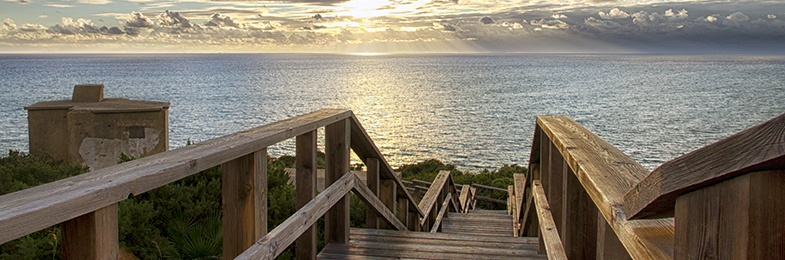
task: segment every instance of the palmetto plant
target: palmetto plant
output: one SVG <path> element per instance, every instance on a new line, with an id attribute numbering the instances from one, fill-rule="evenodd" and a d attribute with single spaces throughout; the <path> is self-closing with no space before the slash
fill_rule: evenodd
<path id="1" fill-rule="evenodd" d="M 167 252 L 163 252 L 166 258 L 177 259 L 220 259 L 222 255 L 222 221 L 220 212 L 214 212 L 201 219 L 197 220 L 192 217 L 185 216 L 181 214 L 175 214 L 169 221 L 166 229 L 169 240 L 173 246 Z"/>

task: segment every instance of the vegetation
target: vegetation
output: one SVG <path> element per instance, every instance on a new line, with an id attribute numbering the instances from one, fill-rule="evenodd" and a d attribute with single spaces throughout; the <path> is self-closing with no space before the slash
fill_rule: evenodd
<path id="1" fill-rule="evenodd" d="M 11 150 L 7 157 L 0 158 L 0 195 L 6 194 L 65 178 L 78 175 L 88 171 L 87 167 L 79 165 L 73 165 L 62 160 L 56 160 L 45 154 L 29 155 L 16 151 Z M 4 244 L 0 245 L 0 259 L 62 259 L 61 254 L 62 250 L 58 241 L 61 241 L 61 231 L 59 227 L 53 226 Z"/>
<path id="2" fill-rule="evenodd" d="M 118 206 L 119 237 L 121 245 L 142 259 L 220 259 L 222 255 L 221 184 L 222 169 L 218 166 L 120 202 Z M 87 167 L 69 164 L 61 160 L 55 160 L 46 155 L 28 155 L 10 150 L 9 156 L 0 158 L 0 195 L 13 192 L 60 179 L 77 175 L 88 171 Z M 295 156 L 282 156 L 278 158 L 268 158 L 268 230 L 272 230 L 295 212 L 295 187 L 289 184 L 289 177 L 284 168 L 295 168 Z M 526 172 L 525 168 L 515 165 L 503 167 L 497 171 L 483 171 L 478 174 L 466 173 L 457 170 L 455 166 L 435 160 L 428 160 L 420 163 L 401 166 L 398 170 L 406 180 L 416 179 L 432 181 L 441 169 L 452 171 L 455 182 L 465 184 L 475 183 L 502 188 L 512 183 L 512 174 Z M 61 259 L 60 228 L 54 226 L 4 244 L 0 246 L 0 259 Z M 350 218 L 352 227 L 365 227 L 365 204 L 352 193 Z M 317 223 L 317 246 L 320 250 L 324 245 L 323 238 L 324 222 L 321 218 Z M 293 244 L 278 259 L 293 259 Z M 324 154 L 317 154 L 318 168 L 324 168 Z M 134 159 L 122 154 L 119 163 Z M 493 198 L 506 199 L 506 194 L 494 194 Z M 357 164 L 352 169 L 360 170 L 363 165 Z M 486 207 L 492 208 L 497 207 L 489 203 Z"/>

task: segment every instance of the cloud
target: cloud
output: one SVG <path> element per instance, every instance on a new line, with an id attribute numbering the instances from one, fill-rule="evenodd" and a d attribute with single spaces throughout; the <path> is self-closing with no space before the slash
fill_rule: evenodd
<path id="1" fill-rule="evenodd" d="M 769 19 L 776 19 L 777 17 L 776 15 L 772 14 L 768 14 L 767 17 Z"/>
<path id="2" fill-rule="evenodd" d="M 482 24 L 491 24 L 495 23 L 494 19 L 488 16 L 485 16 L 481 18 L 480 17 L 479 22 Z"/>
<path id="3" fill-rule="evenodd" d="M 153 22 L 148 18 L 141 13 L 137 12 L 131 12 L 130 14 L 130 18 L 127 19 L 124 24 L 129 27 L 142 28 L 152 28 L 155 26 Z"/>
<path id="4" fill-rule="evenodd" d="M 615 8 L 606 13 L 601 11 L 597 14 L 603 19 L 620 19 L 629 18 L 630 16 L 629 14 L 625 12 L 620 10 L 619 8 Z"/>
<path id="5" fill-rule="evenodd" d="M 568 19 L 569 17 L 563 14 L 557 13 L 555 13 L 551 15 L 551 18 L 556 19 Z"/>
<path id="6" fill-rule="evenodd" d="M 189 28 L 193 27 L 193 25 L 188 18 L 186 18 L 178 12 L 173 12 L 166 10 L 165 12 L 160 14 L 156 17 L 158 21 L 158 25 L 165 26 L 177 27 L 182 28 Z"/>
<path id="7" fill-rule="evenodd" d="M 240 25 L 234 22 L 231 17 L 227 16 L 224 16 L 218 13 L 214 13 L 210 18 L 211 19 L 207 21 L 203 24 L 207 26 L 226 27 L 233 27 L 238 28 L 241 26 Z"/>

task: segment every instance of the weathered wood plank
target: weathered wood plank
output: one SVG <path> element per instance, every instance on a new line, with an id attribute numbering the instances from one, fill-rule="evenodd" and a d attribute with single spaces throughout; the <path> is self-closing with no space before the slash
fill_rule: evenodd
<path id="1" fill-rule="evenodd" d="M 532 188 L 533 189 L 534 199 L 540 225 L 540 231 L 547 253 L 549 259 L 567 259 L 559 234 L 554 221 L 551 215 L 551 209 L 542 187 L 540 181 L 534 181 Z"/>
<path id="2" fill-rule="evenodd" d="M 367 162 L 366 167 L 367 171 L 366 176 L 367 181 L 367 185 L 372 194 L 377 197 L 379 196 L 380 185 L 379 172 L 379 160 L 376 158 L 367 158 L 365 161 Z M 371 207 L 366 207 L 366 227 L 375 229 L 379 227 L 378 221 L 377 214 Z"/>
<path id="3" fill-rule="evenodd" d="M 596 259 L 601 260 L 628 260 L 632 258 L 621 243 L 618 238 L 601 213 L 597 211 L 598 219 L 597 227 L 596 248 Z"/>
<path id="4" fill-rule="evenodd" d="M 452 194 L 448 193 L 446 198 L 441 206 L 441 208 L 435 220 L 435 222 L 431 229 L 430 228 L 430 233 L 435 233 L 440 230 L 440 224 L 441 224 L 447 210 L 451 202 Z"/>
<path id="5" fill-rule="evenodd" d="M 673 219 L 663 219 L 627 221 L 624 212 L 624 194 L 647 174 L 647 170 L 609 143 L 571 119 L 561 116 L 540 116 L 536 119 L 544 134 L 549 137 L 563 156 L 592 200 L 614 231 L 633 259 L 668 259 L 673 257 Z"/>
<path id="6" fill-rule="evenodd" d="M 526 175 L 517 173 L 513 175 L 514 179 L 514 187 L 515 205 L 516 211 L 513 215 L 513 219 L 515 234 L 515 236 L 519 236 L 520 232 L 523 228 L 521 218 L 523 217 L 525 208 L 524 197 L 526 187 Z"/>
<path id="7" fill-rule="evenodd" d="M 381 216 L 380 220 L 386 222 L 386 224 L 396 228 L 398 230 L 406 231 L 407 229 L 406 225 L 398 219 L 396 215 L 378 198 L 371 191 L 367 186 L 360 182 L 355 182 L 355 187 L 352 189 L 358 197 L 366 203 L 366 207 L 371 209 L 376 216 Z"/>
<path id="8" fill-rule="evenodd" d="M 468 205 L 469 193 L 469 189 L 462 189 L 459 196 L 459 202 L 461 205 L 462 213 L 468 212 Z"/>
<path id="9" fill-rule="evenodd" d="M 536 250 L 536 240 L 532 239 L 533 243 L 507 243 L 492 242 L 487 240 L 479 241 L 472 241 L 457 239 L 454 240 L 450 239 L 438 239 L 430 237 L 420 238 L 422 237 L 380 236 L 375 236 L 363 235 L 352 233 L 351 240 L 367 241 L 372 242 L 403 243 L 427 245 L 430 244 L 438 245 L 455 246 L 477 247 L 511 249 L 525 249 L 529 250 L 533 249 Z M 437 233 L 440 234 L 447 234 L 456 237 L 468 237 L 466 236 L 460 236 L 447 233 Z M 498 238 L 496 237 L 492 237 L 489 239 Z"/>
<path id="10" fill-rule="evenodd" d="M 113 204 L 95 211 L 65 222 L 62 226 L 63 230 L 62 236 L 63 242 L 63 255 L 64 259 L 83 259 L 87 260 L 110 259 L 118 259 L 119 245 L 118 235 L 117 204 Z"/>
<path id="11" fill-rule="evenodd" d="M 463 253 L 439 252 L 402 250 L 398 249 L 372 248 L 360 248 L 349 245 L 345 245 L 329 244 L 322 252 L 330 254 L 359 255 L 381 257 L 393 257 L 401 259 L 475 259 L 479 260 L 496 259 L 543 259 L 544 257 L 534 252 L 530 252 L 526 255 L 505 256 L 503 255 L 478 255 Z"/>
<path id="12" fill-rule="evenodd" d="M 317 192 L 317 131 L 313 131 L 296 137 L 296 152 L 295 197 L 295 208 L 299 209 L 306 205 L 316 196 Z M 315 258 L 317 251 L 317 231 L 315 226 L 311 226 L 295 241 L 296 246 L 295 255 L 296 259 L 304 260 Z M 250 246 L 245 246 L 240 252 L 244 251 Z M 231 259 L 226 257 L 223 259 Z"/>
<path id="13" fill-rule="evenodd" d="M 474 196 L 475 200 L 480 200 L 487 201 L 499 204 L 506 204 L 507 202 L 502 200 L 490 198 L 482 196 Z"/>
<path id="14" fill-rule="evenodd" d="M 705 259 L 710 258 L 745 259 L 785 259 L 785 223 L 782 219 L 782 215 L 785 210 L 785 170 L 774 171 L 754 172 L 726 180 L 720 183 L 681 195 L 676 201 L 676 218 L 675 259 Z"/>
<path id="15" fill-rule="evenodd" d="M 326 109 L 262 126 L 147 157 L 17 192 L 0 196 L 0 238 L 0 243 L 4 243 L 22 236 L 85 214 L 124 200 L 130 195 L 140 194 L 215 166 L 254 152 L 268 146 L 351 116 L 351 111 L 345 110 Z"/>
<path id="16" fill-rule="evenodd" d="M 223 164 L 222 169 L 222 193 L 223 215 L 222 219 L 223 225 L 223 255 L 225 259 L 233 258 L 238 255 L 260 238 L 266 233 L 266 165 L 267 159 L 266 148 Z M 263 198 L 265 199 L 263 207 L 259 201 Z M 264 211 L 264 217 L 257 211 Z"/>
<path id="17" fill-rule="evenodd" d="M 435 178 L 433 184 L 426 193 L 423 197 L 418 206 L 423 212 L 430 212 L 435 205 L 437 201 L 438 197 L 446 184 L 449 177 L 450 173 L 449 171 L 441 171 Z"/>
<path id="18" fill-rule="evenodd" d="M 472 187 L 484 189 L 501 192 L 506 193 L 509 191 L 506 189 L 489 186 L 478 184 L 471 184 Z"/>
<path id="19" fill-rule="evenodd" d="M 383 204 L 389 211 L 393 212 L 397 211 L 395 206 L 397 195 L 396 182 L 391 179 L 381 180 L 380 192 L 378 197 Z M 379 223 L 378 228 L 383 229 L 391 229 L 392 227 L 387 225 L 386 223 Z"/>
<path id="20" fill-rule="evenodd" d="M 435 244 L 405 243 L 399 243 L 377 242 L 352 240 L 348 245 L 354 248 L 360 248 L 381 250 L 385 250 L 428 253 L 438 257 L 438 254 L 460 254 L 480 256 L 484 256 L 488 258 L 493 258 L 496 256 L 517 257 L 536 256 L 539 254 L 533 248 L 521 249 L 493 248 L 464 246 L 463 245 L 455 246 Z"/>
<path id="21" fill-rule="evenodd" d="M 339 179 L 344 173 L 350 171 L 351 125 L 351 120 L 347 119 L 325 126 L 325 184 L 328 185 Z M 349 241 L 350 213 L 350 199 L 347 193 L 333 208 L 329 210 L 325 216 L 325 226 L 324 235 L 325 243 L 345 243 Z"/>
<path id="22" fill-rule="evenodd" d="M 336 181 L 290 217 L 245 251 L 234 259 L 273 259 L 281 253 L 303 233 L 314 224 L 318 221 L 318 219 L 348 194 L 359 180 L 354 174 L 349 172 Z"/>
<path id="23" fill-rule="evenodd" d="M 663 164 L 649 174 L 632 188 L 624 197 L 625 209 L 628 219 L 634 219 L 672 217 L 676 199 L 679 195 L 705 187 L 748 172 L 780 169 L 785 168 L 785 113 L 775 118 L 677 158 Z"/>
<path id="24" fill-rule="evenodd" d="M 596 216 L 598 211 L 592 200 L 584 190 L 574 173 L 567 166 L 564 176 L 563 211 L 562 215 L 564 219 L 562 224 L 563 230 L 560 230 L 562 235 L 562 240 L 568 259 L 594 259 L 597 255 L 596 251 L 597 243 L 597 219 L 589 216 Z"/>

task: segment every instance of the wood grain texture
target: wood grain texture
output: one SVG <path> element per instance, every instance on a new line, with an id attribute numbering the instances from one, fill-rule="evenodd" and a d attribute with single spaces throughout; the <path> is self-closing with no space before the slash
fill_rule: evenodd
<path id="1" fill-rule="evenodd" d="M 348 171 L 345 175 L 336 181 L 277 227 L 234 259 L 273 259 L 282 252 L 302 234 L 309 228 L 318 221 L 319 218 L 342 199 L 343 199 L 348 192 L 355 188 L 355 184 L 360 178 Z"/>
<path id="2" fill-rule="evenodd" d="M 460 211 L 463 213 L 467 212 L 468 210 L 469 191 L 471 189 L 466 188 L 461 190 L 458 201 L 461 205 L 462 210 Z"/>
<path id="3" fill-rule="evenodd" d="M 785 210 L 785 170 L 773 171 L 755 172 L 735 177 L 717 184 L 681 195 L 676 202 L 676 218 L 675 259 L 706 259 L 710 258 L 731 259 L 785 259 L 785 223 L 782 219 L 782 214 Z"/>
<path id="4" fill-rule="evenodd" d="M 446 198 L 442 204 L 438 214 L 435 220 L 433 225 L 430 230 L 430 233 L 435 233 L 439 231 L 440 230 L 440 226 L 449 206 L 448 204 L 451 202 L 452 194 L 448 193 Z"/>
<path id="5" fill-rule="evenodd" d="M 434 208 L 442 191 L 447 183 L 450 175 L 450 171 L 441 171 L 435 178 L 432 185 L 420 201 L 418 207 L 422 212 L 426 213 L 421 223 L 421 226 L 425 224 L 425 221 L 430 221 L 429 219 Z"/>
<path id="6" fill-rule="evenodd" d="M 325 185 L 331 184 L 339 179 L 346 172 L 350 171 L 350 152 L 351 120 L 346 119 L 325 126 Z M 349 238 L 350 219 L 350 212 L 349 195 L 347 194 L 329 210 L 325 216 L 325 227 L 324 234 L 325 243 L 338 243 L 342 244 L 348 242 Z"/>
<path id="7" fill-rule="evenodd" d="M 313 130 L 317 128 L 353 116 L 350 110 L 327 109 L 284 120 L 188 146 L 113 166 L 17 192 L 0 196 L 0 236 L 0 244 L 116 203 L 126 199 L 130 195 L 140 194 L 199 172 L 257 151 L 262 148 Z"/>
<path id="8" fill-rule="evenodd" d="M 576 122 L 566 117 L 560 116 L 537 116 L 537 123 L 543 131 L 543 139 L 548 136 L 565 160 L 587 193 L 633 259 L 669 259 L 673 257 L 673 250 L 674 228 L 673 219 L 660 219 L 628 221 L 624 212 L 624 197 L 625 193 L 648 174 L 647 170 L 609 143 Z M 541 162 L 540 166 L 544 173 L 545 169 Z M 547 147 L 551 147 L 541 143 L 541 147 Z M 541 161 L 545 155 L 541 155 Z"/>
<path id="9" fill-rule="evenodd" d="M 263 236 L 262 231 L 266 231 L 266 222 L 262 223 L 266 218 L 262 219 L 258 211 L 263 210 L 258 207 L 257 201 L 261 199 L 258 193 L 266 189 L 266 182 L 262 188 L 262 174 L 266 175 L 266 167 L 262 168 L 267 162 L 266 152 L 258 151 L 223 164 L 222 169 L 222 193 L 223 215 L 222 219 L 223 227 L 223 257 L 229 259 L 238 255 Z"/>
<path id="10" fill-rule="evenodd" d="M 376 195 L 371 192 L 371 190 L 360 181 L 358 183 L 356 180 L 353 190 L 358 197 L 366 203 L 366 207 L 371 209 L 378 217 L 379 215 L 380 222 L 383 221 L 388 225 L 398 230 L 404 231 L 408 230 L 407 229 L 406 225 L 401 221 L 398 218 Z"/>
<path id="11" fill-rule="evenodd" d="M 515 236 L 519 236 L 523 227 L 522 226 L 521 219 L 523 218 L 525 207 L 524 198 L 526 186 L 526 175 L 517 173 L 513 175 L 514 185 L 514 191 L 515 203 L 514 203 L 516 210 L 514 215 L 513 213 Z"/>
<path id="12" fill-rule="evenodd" d="M 118 233 L 118 219 L 117 204 L 113 204 L 108 206 L 63 223 L 62 243 L 64 259 L 80 259 L 91 260 L 118 259 L 119 246 Z"/>
<path id="13" fill-rule="evenodd" d="M 598 219 L 597 220 L 596 255 L 596 259 L 601 260 L 627 260 L 632 259 L 610 226 L 601 213 L 597 212 Z"/>
<path id="14" fill-rule="evenodd" d="M 367 161 L 366 167 L 367 171 L 366 173 L 367 185 L 372 194 L 377 197 L 379 196 L 380 185 L 379 172 L 379 160 L 376 158 L 369 158 L 365 160 Z M 379 227 L 378 221 L 377 214 L 371 207 L 366 207 L 366 228 L 375 229 Z"/>
<path id="15" fill-rule="evenodd" d="M 296 160 L 295 164 L 296 168 L 295 181 L 295 208 L 300 209 L 312 200 L 317 194 L 317 131 L 312 131 L 296 137 Z M 296 241 L 295 257 L 302 260 L 315 258 L 317 251 L 317 231 L 315 227 L 311 225 Z M 249 247 L 245 246 L 240 253 Z M 230 259 L 225 256 L 224 259 Z"/>
<path id="16" fill-rule="evenodd" d="M 382 180 L 380 186 L 380 191 L 378 197 L 385 207 L 391 212 L 395 212 L 396 208 L 395 206 L 397 194 L 397 191 L 394 180 L 386 179 L 388 180 Z M 392 227 L 387 225 L 386 223 L 380 223 L 378 228 L 383 229 L 391 229 Z"/>
<path id="17" fill-rule="evenodd" d="M 534 199 L 536 209 L 540 225 L 540 233 L 549 259 L 567 259 L 563 245 L 554 221 L 550 212 L 552 212 L 543 188 L 541 185 L 540 181 L 534 181 L 532 188 L 533 189 Z"/>
<path id="18" fill-rule="evenodd" d="M 667 162 L 661 165 L 633 187 L 624 197 L 625 209 L 628 219 L 672 217 L 676 198 L 682 194 L 699 189 L 748 172 L 781 169 L 785 169 L 785 113 L 775 118 L 714 143 Z"/>

